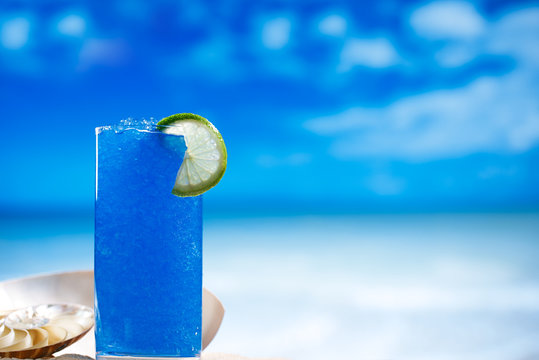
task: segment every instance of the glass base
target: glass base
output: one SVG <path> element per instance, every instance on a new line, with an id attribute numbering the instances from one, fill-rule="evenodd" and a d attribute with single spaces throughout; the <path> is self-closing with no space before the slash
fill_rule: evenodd
<path id="1" fill-rule="evenodd" d="M 186 357 L 177 357 L 173 356 L 167 357 L 143 356 L 121 355 L 97 355 L 95 360 L 196 360 L 200 359 L 200 356 Z"/>

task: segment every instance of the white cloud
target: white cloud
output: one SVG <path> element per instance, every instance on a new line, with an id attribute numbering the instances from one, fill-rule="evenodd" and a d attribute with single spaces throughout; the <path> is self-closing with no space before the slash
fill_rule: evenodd
<path id="1" fill-rule="evenodd" d="M 539 137 L 539 117 L 537 113 L 532 114 L 526 114 L 522 121 L 509 132 L 509 142 L 512 147 L 516 150 L 520 151 L 524 151 L 528 150 L 531 146 L 536 144 Z"/>
<path id="2" fill-rule="evenodd" d="M 482 151 L 525 151 L 539 141 L 539 110 L 532 89 L 535 89 L 524 73 L 517 72 L 501 78 L 481 78 L 462 88 L 436 91 L 403 98 L 384 108 L 368 109 L 357 107 L 335 115 L 311 120 L 305 123 L 306 128 L 316 133 L 336 137 L 331 150 L 336 157 L 345 158 L 380 156 L 418 161 L 459 156 Z"/>
<path id="3" fill-rule="evenodd" d="M 485 45 L 485 51 L 494 54 L 508 54 L 514 57 L 523 65 L 538 68 L 539 64 L 539 8 L 527 8 L 509 14 L 500 19 L 492 28 L 492 33 Z"/>
<path id="4" fill-rule="evenodd" d="M 352 130 L 367 129 L 371 128 L 377 124 L 375 116 L 377 111 L 376 109 L 352 108 L 344 111 L 335 116 L 330 116 L 313 119 L 306 122 L 304 126 L 309 130 L 320 135 L 333 135 L 338 134 L 344 131 Z"/>
<path id="5" fill-rule="evenodd" d="M 435 58 L 439 65 L 443 67 L 449 68 L 453 68 L 461 66 L 471 61 L 477 57 L 477 48 L 474 44 L 470 44 L 465 42 L 460 42 L 456 44 L 449 44 L 445 46 L 441 49 L 435 54 Z"/>
<path id="6" fill-rule="evenodd" d="M 477 37 L 485 30 L 485 23 L 481 16 L 470 3 L 458 1 L 435 1 L 417 9 L 410 15 L 410 24 L 415 32 L 422 37 L 429 39 L 447 39 Z"/>
<path id="7" fill-rule="evenodd" d="M 356 38 L 347 40 L 340 55 L 340 62 L 337 69 L 340 72 L 345 72 L 350 70 L 355 66 L 359 65 L 374 68 L 385 68 L 397 64 L 399 60 L 399 56 L 392 43 L 387 38 L 359 39 Z"/>
<path id="8" fill-rule="evenodd" d="M 465 64 L 471 61 L 481 54 L 505 55 L 509 55 L 519 62 L 519 66 L 535 66 L 539 61 L 539 37 L 535 34 L 539 33 L 539 8 L 526 8 L 508 14 L 496 22 L 484 25 L 485 31 L 476 36 L 472 36 L 452 39 L 444 44 L 435 54 L 435 58 L 440 66 L 445 67 L 457 67 Z"/>
<path id="9" fill-rule="evenodd" d="M 262 32 L 262 42 L 265 47 L 269 49 L 276 50 L 280 49 L 287 45 L 290 39 L 291 23 L 290 19 L 283 17 L 279 17 L 268 21 L 263 25 Z"/>
<path id="10" fill-rule="evenodd" d="M 71 36 L 78 37 L 82 36 L 85 32 L 86 28 L 86 20 L 79 15 L 75 14 L 70 14 L 60 19 L 57 24 L 57 29 L 60 34 Z"/>
<path id="11" fill-rule="evenodd" d="M 90 39 L 85 41 L 79 53 L 79 70 L 86 70 L 95 65 L 117 66 L 123 63 L 127 57 L 128 49 L 126 44 L 122 40 L 114 39 Z"/>
<path id="12" fill-rule="evenodd" d="M 30 27 L 30 20 L 25 17 L 16 17 L 6 21 L 1 25 L 0 32 L 0 41 L 3 47 L 7 49 L 14 50 L 20 49 L 26 45 L 29 39 Z"/>
<path id="13" fill-rule="evenodd" d="M 303 125 L 309 130 L 318 134 L 333 137 L 334 141 L 330 150 L 333 155 L 340 158 L 358 158 L 378 156 L 415 161 L 421 161 L 462 156 L 483 151 L 494 152 L 524 152 L 539 143 L 539 104 L 536 99 L 539 89 L 537 75 L 539 71 L 539 39 L 536 35 L 539 30 L 539 9 L 528 9 L 510 13 L 488 26 L 488 32 L 482 36 L 481 47 L 470 46 L 469 40 L 453 41 L 446 50 L 448 54 L 441 56 L 445 66 L 458 66 L 481 53 L 501 54 L 513 57 L 519 66 L 505 75 L 477 78 L 468 84 L 458 88 L 444 89 L 408 96 L 380 108 L 353 107 L 336 114 L 309 120 Z M 450 50 L 453 46 L 463 52 Z"/>
<path id="14" fill-rule="evenodd" d="M 323 34 L 331 36 L 339 37 L 345 35 L 347 28 L 347 23 L 346 19 L 341 16 L 336 14 L 331 14 L 333 15 L 329 15 L 320 21 L 318 25 L 318 30 Z"/>

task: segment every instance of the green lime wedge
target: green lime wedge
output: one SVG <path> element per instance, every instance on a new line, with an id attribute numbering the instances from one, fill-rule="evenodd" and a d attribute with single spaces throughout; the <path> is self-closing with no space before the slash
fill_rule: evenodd
<path id="1" fill-rule="evenodd" d="M 158 122 L 158 128 L 165 133 L 170 134 L 183 136 L 187 149 L 185 153 L 183 161 L 177 174 L 175 184 L 172 190 L 173 194 L 183 197 L 200 195 L 215 186 L 221 179 L 226 169 L 227 161 L 227 153 L 224 141 L 221 135 L 214 125 L 206 119 L 198 115 L 189 113 L 182 113 L 169 116 Z"/>

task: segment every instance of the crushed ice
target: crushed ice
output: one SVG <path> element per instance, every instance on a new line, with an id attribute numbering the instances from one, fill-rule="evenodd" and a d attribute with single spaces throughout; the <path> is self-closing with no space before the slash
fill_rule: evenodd
<path id="1" fill-rule="evenodd" d="M 152 116 L 148 119 L 136 119 L 129 117 L 128 118 L 120 120 L 119 124 L 98 127 L 96 130 L 96 133 L 106 130 L 112 130 L 117 133 L 121 133 L 128 130 L 135 130 L 143 132 L 148 131 L 155 131 L 157 122 Z"/>
<path id="2" fill-rule="evenodd" d="M 134 119 L 129 117 L 121 120 L 119 124 L 114 127 L 116 132 L 124 132 L 122 131 L 133 129 L 141 131 L 147 130 L 150 131 L 154 130 L 157 123 L 153 117 L 146 119 Z"/>

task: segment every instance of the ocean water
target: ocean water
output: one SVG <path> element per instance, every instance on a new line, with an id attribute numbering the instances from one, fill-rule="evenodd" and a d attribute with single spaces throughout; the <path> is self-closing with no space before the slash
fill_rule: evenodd
<path id="1" fill-rule="evenodd" d="M 224 304 L 226 311 L 221 329 L 206 351 L 234 353 L 254 357 L 280 356 L 291 359 L 353 358 L 357 359 L 484 360 L 527 360 L 539 358 L 539 223 L 539 213 L 514 214 L 451 214 L 249 217 L 206 217 L 204 227 L 204 283 Z M 92 268 L 93 224 L 91 219 L 44 219 L 31 221 L 8 219 L 0 220 L 1 279 L 43 272 L 87 268 Z"/>

